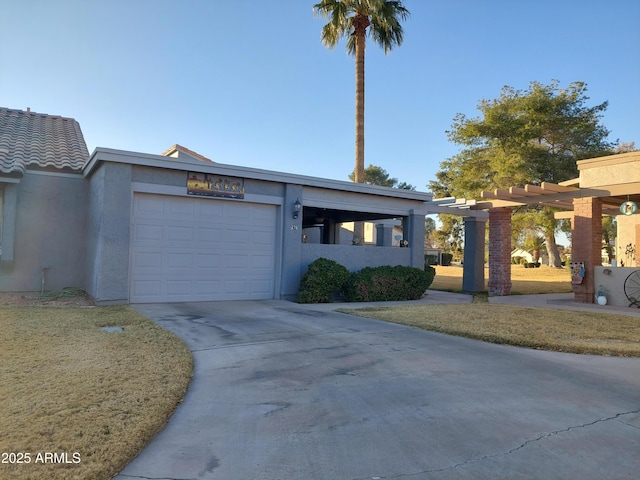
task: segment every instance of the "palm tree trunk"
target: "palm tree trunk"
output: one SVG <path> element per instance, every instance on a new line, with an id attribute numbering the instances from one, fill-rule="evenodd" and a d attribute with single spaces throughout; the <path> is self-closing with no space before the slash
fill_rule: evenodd
<path id="1" fill-rule="evenodd" d="M 356 138 L 355 145 L 356 149 L 355 164 L 355 183 L 364 183 L 364 131 L 365 83 L 365 32 L 363 28 L 362 32 L 356 32 L 356 120 L 355 124 L 356 130 Z"/>
<path id="2" fill-rule="evenodd" d="M 356 128 L 354 181 L 357 183 L 364 183 L 364 124 L 365 86 L 365 40 L 366 29 L 369 25 L 369 20 L 367 15 L 356 15 L 353 20 L 355 40 L 356 72 Z M 353 245 L 361 245 L 364 240 L 364 222 L 355 222 L 354 226 Z"/>

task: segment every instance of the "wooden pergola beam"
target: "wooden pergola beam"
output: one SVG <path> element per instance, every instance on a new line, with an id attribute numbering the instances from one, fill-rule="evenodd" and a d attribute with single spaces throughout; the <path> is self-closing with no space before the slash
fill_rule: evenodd
<path id="1" fill-rule="evenodd" d="M 541 187 L 543 191 L 560 193 L 567 192 L 575 192 L 579 191 L 579 188 L 566 186 L 561 185 L 548 182 L 542 182 Z"/>

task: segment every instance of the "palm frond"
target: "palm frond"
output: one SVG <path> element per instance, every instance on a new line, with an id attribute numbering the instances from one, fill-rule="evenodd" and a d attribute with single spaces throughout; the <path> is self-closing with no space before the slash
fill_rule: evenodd
<path id="1" fill-rule="evenodd" d="M 353 23 L 356 16 L 364 15 L 369 19 L 370 25 L 366 34 L 376 43 L 384 49 L 386 55 L 395 47 L 402 44 L 404 37 L 404 33 L 401 22 L 407 19 L 410 13 L 404 6 L 402 0 L 323 0 L 312 7 L 315 15 L 329 19 L 328 23 L 323 27 L 321 38 L 324 45 L 330 48 L 334 48 L 341 39 L 347 38 L 347 51 L 351 54 L 355 54 L 355 42 L 352 36 L 354 30 Z"/>
<path id="2" fill-rule="evenodd" d="M 350 9 L 349 2 L 341 0 L 324 0 L 313 6 L 313 11 L 315 15 L 330 19 L 324 26 L 321 32 L 321 40 L 324 45 L 329 48 L 334 48 L 342 38 L 348 38 L 351 32 Z"/>

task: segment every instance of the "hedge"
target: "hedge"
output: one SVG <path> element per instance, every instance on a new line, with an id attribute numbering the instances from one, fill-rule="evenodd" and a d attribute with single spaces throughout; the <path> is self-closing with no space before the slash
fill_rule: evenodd
<path id="1" fill-rule="evenodd" d="M 404 266 L 382 266 L 380 267 L 368 267 L 350 275 L 344 289 L 344 293 L 349 301 L 360 302 L 392 301 L 415 300 L 421 298 L 433 280 L 435 269 L 429 268 L 433 271 L 433 275 L 422 269 Z"/>
<path id="2" fill-rule="evenodd" d="M 310 264 L 308 269 L 301 281 L 298 298 L 298 303 L 330 303 L 333 299 L 333 295 L 340 291 L 350 275 L 348 270 L 343 266 L 332 260 L 324 258 L 319 258 Z"/>

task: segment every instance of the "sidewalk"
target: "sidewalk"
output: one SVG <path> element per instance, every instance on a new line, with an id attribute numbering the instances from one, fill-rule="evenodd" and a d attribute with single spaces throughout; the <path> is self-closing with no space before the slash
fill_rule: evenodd
<path id="1" fill-rule="evenodd" d="M 375 307 L 382 307 L 399 305 L 440 304 L 452 304 L 471 303 L 473 299 L 472 295 L 432 290 L 428 290 L 424 296 L 420 300 L 398 301 L 374 302 L 355 302 L 333 303 L 303 304 L 298 304 L 303 307 L 308 307 L 315 310 L 328 311 L 333 311 L 340 308 L 354 309 L 358 308 Z"/>
<path id="2" fill-rule="evenodd" d="M 552 308 L 581 311 L 587 311 L 596 313 L 611 314 L 619 314 L 632 316 L 640 318 L 640 308 L 630 307 L 608 306 L 610 305 L 601 306 L 594 303 L 590 304 L 574 302 L 574 293 L 559 293 L 557 294 L 517 295 L 494 297 L 489 297 L 489 303 L 523 306 Z"/>
<path id="3" fill-rule="evenodd" d="M 501 304 L 531 307 L 551 308 L 568 310 L 583 311 L 606 314 L 619 314 L 632 316 L 640 318 L 640 308 L 615 306 L 579 303 L 575 302 L 573 293 L 560 293 L 556 294 L 516 295 L 494 297 L 489 297 L 488 301 L 492 304 Z M 310 304 L 298 304 L 302 307 L 323 311 L 333 311 L 340 308 L 354 309 L 358 308 L 391 306 L 407 304 L 411 305 L 428 304 L 458 304 L 471 303 L 473 299 L 472 295 L 433 290 L 428 290 L 424 297 L 418 300 L 408 301 L 380 302 L 357 302 Z"/>

